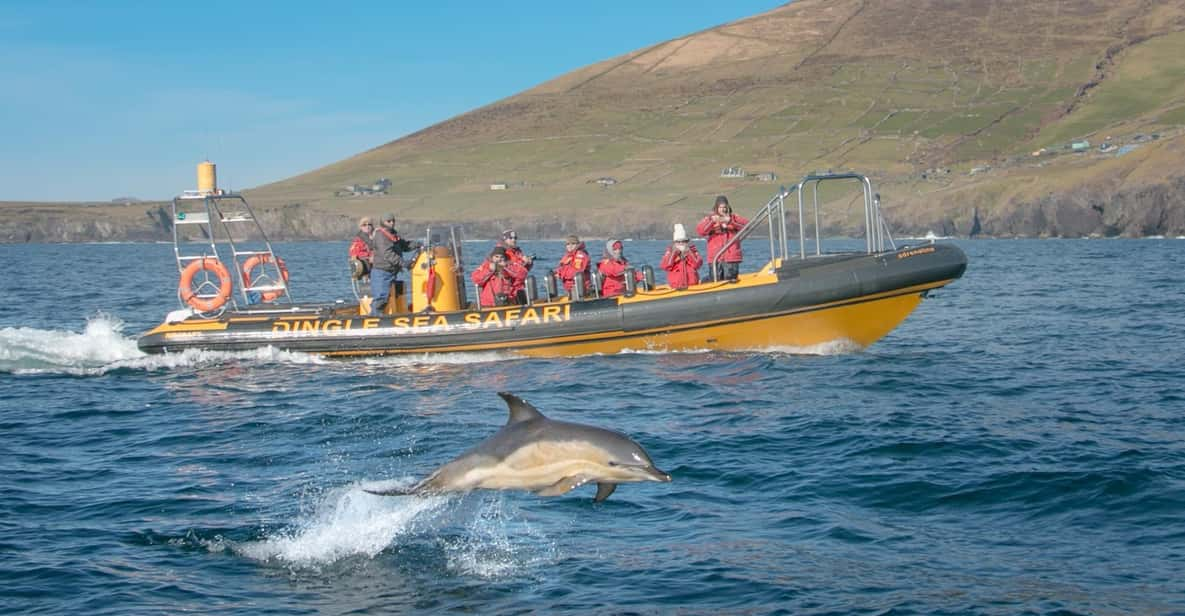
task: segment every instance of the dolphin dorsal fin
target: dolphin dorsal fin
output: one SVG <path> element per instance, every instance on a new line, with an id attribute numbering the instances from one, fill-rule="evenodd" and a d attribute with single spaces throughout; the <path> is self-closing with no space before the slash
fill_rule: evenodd
<path id="1" fill-rule="evenodd" d="M 509 409 L 509 416 L 507 425 L 544 417 L 541 412 L 524 400 L 508 392 L 498 392 L 498 395 L 504 399 L 508 405 Z"/>

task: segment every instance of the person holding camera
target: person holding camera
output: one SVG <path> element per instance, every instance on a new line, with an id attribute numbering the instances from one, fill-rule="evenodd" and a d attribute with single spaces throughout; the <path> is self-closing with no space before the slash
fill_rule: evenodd
<path id="1" fill-rule="evenodd" d="M 660 267 L 666 271 L 668 283 L 672 288 L 683 289 L 700 283 L 698 268 L 702 265 L 703 260 L 695 245 L 689 242 L 684 226 L 680 224 L 674 224 L 673 242 L 666 250 L 660 262 Z"/>
<path id="2" fill-rule="evenodd" d="M 522 267 L 528 274 L 533 265 L 534 255 L 525 255 L 522 249 L 517 246 L 517 241 L 518 237 L 516 231 L 512 229 L 508 229 L 503 232 L 501 241 L 498 245 L 505 249 L 506 257 L 507 262 L 516 264 Z M 526 276 L 524 275 L 523 279 L 513 292 L 516 299 L 516 303 L 522 304 L 526 304 L 525 280 Z"/>
<path id="3" fill-rule="evenodd" d="M 606 242 L 603 259 L 598 265 L 598 269 L 603 277 L 601 296 L 605 298 L 618 296 L 623 294 L 626 288 L 626 270 L 629 266 L 629 261 L 623 256 L 623 243 L 618 240 L 611 238 Z M 633 275 L 637 281 L 641 281 L 643 277 L 642 273 L 635 271 Z"/>
<path id="4" fill-rule="evenodd" d="M 741 216 L 733 214 L 727 198 L 722 195 L 716 198 L 713 212 L 700 221 L 696 228 L 698 235 L 707 238 L 708 262 L 715 264 L 716 280 L 736 281 L 739 274 L 739 267 L 743 257 L 740 242 L 730 245 L 717 264 L 716 257 L 724 247 L 749 221 Z"/>
<path id="5" fill-rule="evenodd" d="M 483 308 L 518 304 L 515 289 L 522 285 L 528 272 L 519 264 L 508 261 L 506 248 L 498 246 L 493 249 L 488 257 L 471 275 L 472 281 L 478 286 L 480 306 Z"/>

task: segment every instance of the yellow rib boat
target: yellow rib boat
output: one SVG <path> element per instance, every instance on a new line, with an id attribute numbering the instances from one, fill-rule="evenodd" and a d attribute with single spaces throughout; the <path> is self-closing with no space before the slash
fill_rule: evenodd
<path id="1" fill-rule="evenodd" d="M 889 234 L 868 178 L 857 174 L 809 175 L 789 190 L 781 188 L 732 241 L 768 241 L 773 258 L 755 271 L 742 273 L 737 281 L 710 280 L 683 290 L 627 278 L 626 294 L 609 298 L 555 293 L 555 282 L 547 280 L 539 293 L 532 277 L 528 282 L 528 304 L 485 308 L 468 302 L 457 229 L 450 229 L 445 241 L 433 238 L 412 259 L 410 294 L 396 293 L 387 314 L 367 317 L 359 304 L 304 304 L 290 301 L 282 262 L 275 257 L 266 238 L 250 248 L 234 241 L 233 225 L 258 223 L 243 197 L 209 189 L 181 196 L 173 201 L 174 235 L 179 271 L 184 283 L 178 293 L 185 306 L 139 339 L 139 348 L 152 354 L 193 349 L 237 351 L 265 347 L 342 357 L 445 352 L 502 351 L 532 356 L 565 356 L 632 351 L 804 349 L 834 343 L 868 347 L 903 321 L 929 292 L 959 279 L 967 265 L 966 255 L 954 244 L 932 243 L 897 248 Z M 822 251 L 817 198 L 812 218 L 802 196 L 805 190 L 818 194 L 819 183 L 839 180 L 858 181 L 864 192 L 866 232 L 864 251 L 828 253 Z M 183 255 L 185 225 L 197 225 L 209 240 L 208 250 Z M 222 267 L 223 254 L 229 253 L 233 268 Z M 797 224 L 797 238 L 787 234 L 791 221 Z M 786 206 L 794 194 L 798 210 Z M 214 273 L 219 282 L 202 277 Z"/>

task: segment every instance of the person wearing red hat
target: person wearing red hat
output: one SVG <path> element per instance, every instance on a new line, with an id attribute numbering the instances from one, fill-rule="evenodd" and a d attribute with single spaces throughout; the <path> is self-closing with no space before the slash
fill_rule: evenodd
<path id="1" fill-rule="evenodd" d="M 598 269 L 602 275 L 603 279 L 601 297 L 613 297 L 623 294 L 626 288 L 626 270 L 629 266 L 629 261 L 623 256 L 623 242 L 611 238 L 606 242 L 604 257 L 598 265 Z M 639 281 L 643 279 L 641 272 L 634 272 L 635 280 Z"/>
<path id="2" fill-rule="evenodd" d="M 735 243 L 728 247 L 719 263 L 716 262 L 716 257 L 724 247 L 750 221 L 733 213 L 727 198 L 722 195 L 716 198 L 713 212 L 701 220 L 696 229 L 698 235 L 707 238 L 708 263 L 715 264 L 716 279 L 735 281 L 739 274 L 739 267 L 743 257 L 740 242 Z"/>
<path id="3" fill-rule="evenodd" d="M 515 289 L 522 285 L 527 275 L 525 268 L 518 264 L 509 262 L 506 256 L 506 251 L 503 247 L 499 246 L 493 249 L 487 259 L 471 274 L 471 278 L 478 287 L 479 291 L 479 300 L 482 308 L 510 305 L 518 303 L 515 293 Z"/>

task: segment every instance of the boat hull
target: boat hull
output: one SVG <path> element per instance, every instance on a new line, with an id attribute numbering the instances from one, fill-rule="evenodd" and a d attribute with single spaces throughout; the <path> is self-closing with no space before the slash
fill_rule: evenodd
<path id="1" fill-rule="evenodd" d="M 219 320 L 192 320 L 158 326 L 141 337 L 139 347 L 146 352 L 176 352 L 191 348 L 232 351 L 269 347 L 339 357 L 446 352 L 505 351 L 531 356 L 568 356 L 629 351 L 755 350 L 762 349 L 806 350 L 833 343 L 865 348 L 899 325 L 917 306 L 925 294 L 962 276 L 967 257 L 954 245 L 935 244 L 876 255 L 840 255 L 771 263 L 756 273 L 743 275 L 739 282 L 706 283 L 683 291 L 661 287 L 626 297 L 573 302 L 566 299 L 552 303 L 433 314 L 406 314 L 375 317 L 358 316 L 355 307 L 295 307 L 286 312 L 228 314 Z"/>

